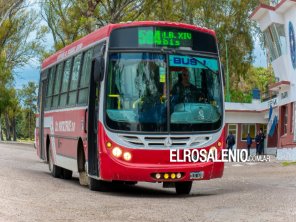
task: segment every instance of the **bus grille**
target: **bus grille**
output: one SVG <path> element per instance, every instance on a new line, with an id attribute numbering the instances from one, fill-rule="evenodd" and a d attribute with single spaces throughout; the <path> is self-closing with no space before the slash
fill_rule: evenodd
<path id="1" fill-rule="evenodd" d="M 129 144 L 129 145 L 148 148 L 164 148 L 173 147 L 177 148 L 188 147 L 200 147 L 206 143 L 210 140 L 210 136 L 193 135 L 195 136 L 150 136 L 140 135 L 136 136 L 132 135 L 119 135 L 119 136 L 124 142 Z"/>

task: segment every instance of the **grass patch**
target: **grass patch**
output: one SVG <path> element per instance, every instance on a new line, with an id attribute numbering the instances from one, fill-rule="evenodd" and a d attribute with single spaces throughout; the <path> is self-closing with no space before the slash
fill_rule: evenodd
<path id="1" fill-rule="evenodd" d="M 283 166 L 296 165 L 296 161 L 292 161 L 294 162 L 283 162 L 282 164 Z"/>
<path id="2" fill-rule="evenodd" d="M 29 140 L 31 139 L 17 139 L 18 142 L 24 142 L 33 143 L 34 141 L 34 139 Z"/>

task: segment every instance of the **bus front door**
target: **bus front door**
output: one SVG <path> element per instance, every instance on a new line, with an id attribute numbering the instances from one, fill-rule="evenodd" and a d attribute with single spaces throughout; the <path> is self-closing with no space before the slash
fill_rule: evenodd
<path id="1" fill-rule="evenodd" d="M 100 177 L 99 163 L 98 154 L 98 149 L 99 149 L 97 140 L 98 136 L 98 131 L 99 109 L 99 104 L 100 86 L 101 82 L 96 77 L 98 72 L 102 72 L 102 69 L 98 69 L 95 62 L 95 58 L 100 58 L 104 55 L 105 47 L 105 41 L 100 44 L 94 47 L 93 59 L 91 69 L 89 89 L 88 118 L 88 128 L 87 132 L 88 140 L 88 175 L 95 177 Z"/>
<path id="2" fill-rule="evenodd" d="M 37 146 L 38 152 L 41 159 L 46 160 L 46 153 L 45 151 L 46 147 L 44 143 L 44 116 L 45 100 L 47 84 L 47 79 L 44 79 L 42 78 L 44 73 L 42 73 L 41 77 L 40 86 L 38 87 L 41 87 L 39 93 L 39 146 Z"/>
<path id="3" fill-rule="evenodd" d="M 88 116 L 88 128 L 87 132 L 88 150 L 88 174 L 92 176 L 99 177 L 98 164 L 98 160 L 97 156 L 98 152 L 97 140 L 98 132 L 98 91 L 97 82 L 96 84 L 92 77 L 90 83 L 89 95 Z"/>

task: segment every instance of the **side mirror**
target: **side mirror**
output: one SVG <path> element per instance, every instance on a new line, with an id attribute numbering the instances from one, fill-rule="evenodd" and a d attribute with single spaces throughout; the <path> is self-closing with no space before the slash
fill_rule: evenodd
<path id="1" fill-rule="evenodd" d="M 225 86 L 226 79 L 225 78 L 225 69 L 223 63 L 221 66 L 222 78 L 223 82 L 223 86 Z"/>
<path id="2" fill-rule="evenodd" d="M 100 57 L 93 59 L 92 64 L 92 72 L 94 79 L 95 82 L 100 82 L 102 81 L 104 77 L 105 61 L 103 57 L 101 55 Z"/>

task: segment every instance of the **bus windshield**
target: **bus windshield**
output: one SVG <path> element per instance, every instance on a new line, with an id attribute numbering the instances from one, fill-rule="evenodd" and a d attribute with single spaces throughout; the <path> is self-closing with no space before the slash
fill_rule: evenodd
<path id="1" fill-rule="evenodd" d="M 219 72 L 219 64 L 217 58 L 195 56 L 177 53 L 168 55 L 164 54 L 152 53 L 145 52 L 141 53 L 120 53 L 116 52 L 109 55 L 109 59 L 106 94 L 106 123 L 109 128 L 116 130 L 136 132 L 184 132 L 211 131 L 220 129 L 222 124 L 223 112 L 222 87 Z"/>

